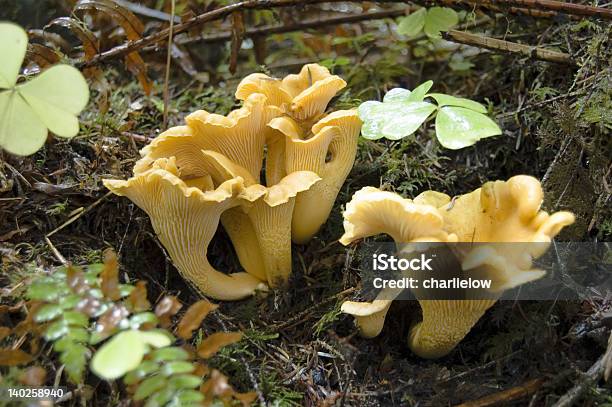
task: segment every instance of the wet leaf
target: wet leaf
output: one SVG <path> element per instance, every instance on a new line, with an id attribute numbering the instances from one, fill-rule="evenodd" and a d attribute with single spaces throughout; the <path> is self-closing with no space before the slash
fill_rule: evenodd
<path id="1" fill-rule="evenodd" d="M 452 106 L 463 107 L 474 111 L 479 113 L 486 114 L 488 110 L 481 104 L 472 100 L 443 94 L 436 93 L 432 93 L 425 96 L 435 99 L 439 107 L 446 106 Z"/>
<path id="2" fill-rule="evenodd" d="M 177 331 L 178 336 L 183 339 L 189 339 L 193 335 L 193 331 L 198 328 L 210 312 L 218 308 L 218 305 L 213 304 L 206 300 L 200 300 L 189 307 L 178 324 Z"/>
<path id="3" fill-rule="evenodd" d="M 451 149 L 460 149 L 474 144 L 480 139 L 502 134 L 501 130 L 494 121 L 485 115 L 463 107 L 447 106 L 440 108 L 436 118 L 436 135 L 441 144 L 445 147 Z"/>
<path id="4" fill-rule="evenodd" d="M 0 366 L 15 366 L 19 365 L 26 364 L 32 361 L 33 357 L 27 353 L 19 349 L 0 348 Z"/>
<path id="5" fill-rule="evenodd" d="M 242 333 L 238 332 L 231 332 L 227 333 L 223 332 L 218 332 L 210 335 L 203 340 L 198 347 L 197 352 L 198 356 L 205 359 L 209 358 L 215 354 L 223 347 L 240 341 L 242 337 Z"/>
<path id="6" fill-rule="evenodd" d="M 74 11 L 102 12 L 112 18 L 117 24 L 123 28 L 128 39 L 133 41 L 141 38 L 144 30 L 144 25 L 131 11 L 119 4 L 113 1 L 107 0 L 80 0 L 75 7 Z"/>

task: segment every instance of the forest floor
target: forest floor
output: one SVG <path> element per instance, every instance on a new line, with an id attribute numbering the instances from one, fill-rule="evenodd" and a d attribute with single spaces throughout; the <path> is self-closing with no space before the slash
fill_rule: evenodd
<path id="1" fill-rule="evenodd" d="M 450 70 L 448 61 L 436 55 L 400 64 L 389 43 L 364 44 L 369 49 L 356 65 L 335 67 L 335 73 L 345 78 L 350 86 L 332 103 L 336 107 L 354 106 L 395 86 L 410 88 L 433 78 L 435 90 L 488 103 L 504 134 L 459 151 L 444 150 L 427 130 L 398 142 L 361 141 L 357 160 L 338 198 L 331 217 L 313 241 L 304 246 L 293 245 L 293 273 L 288 289 L 234 303 L 222 303 L 202 331 L 243 330 L 246 339 L 225 349 L 211 361 L 241 392 L 255 389 L 266 402 L 279 405 L 453 405 L 492 396 L 493 402 L 514 405 L 551 405 L 576 385 L 581 386 L 580 405 L 612 405 L 611 387 L 599 380 L 591 381 L 584 375 L 603 356 L 608 341 L 612 299 L 594 296 L 583 301 L 497 302 L 450 355 L 438 360 L 424 360 L 412 354 L 406 345 L 409 324 L 420 317 L 418 304 L 405 301 L 394 302 L 382 333 L 372 340 L 358 337 L 351 317 L 340 313 L 340 303 L 357 295 L 360 282 L 351 248 L 337 243 L 342 233 L 342 208 L 356 190 L 371 184 L 411 197 L 428 188 L 455 195 L 471 191 L 487 181 L 525 173 L 543 180 L 546 210 L 571 210 L 579 220 L 560 236 L 560 240 L 607 241 L 612 234 L 612 219 L 610 215 L 611 115 L 609 25 L 568 20 L 548 24 L 527 16 L 514 17 L 512 23 L 498 21 L 488 35 L 525 35 L 532 43 L 553 44 L 570 53 L 579 65 L 556 64 L 519 55 L 483 52 L 471 58 L 472 68 L 461 72 Z M 43 150 L 25 159 L 0 153 L 0 237 L 3 293 L 19 282 L 19 276 L 32 264 L 48 268 L 58 265 L 62 257 L 79 265 L 99 261 L 103 250 L 112 247 L 120 256 L 122 278 L 146 281 L 151 302 L 169 292 L 188 305 L 201 296 L 181 278 L 156 237 L 146 214 L 126 199 L 111 194 L 102 186 L 102 178 L 128 178 L 141 149 L 161 127 L 163 79 L 154 86 L 151 98 L 117 64 L 104 67 L 112 90 L 104 104 L 95 94 L 82 118 L 82 132 L 75 140 L 50 140 Z M 214 86 L 188 77 L 174 70 L 171 82 L 170 125 L 180 124 L 187 113 L 199 108 L 224 114 L 237 105 L 233 95 L 237 79 L 258 68 L 245 63 L 236 75 Z M 239 270 L 229 239 L 221 229 L 209 250 L 209 258 L 218 269 Z M 104 383 L 91 379 L 88 384 L 95 387 L 95 405 L 106 405 L 114 397 Z M 297 71 L 292 63 L 269 68 L 276 77 Z"/>

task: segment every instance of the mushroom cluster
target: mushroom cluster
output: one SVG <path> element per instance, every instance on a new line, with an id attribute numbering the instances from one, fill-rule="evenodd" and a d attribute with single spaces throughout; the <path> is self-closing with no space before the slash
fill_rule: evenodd
<path id="1" fill-rule="evenodd" d="M 437 358 L 448 354 L 465 336 L 488 308 L 495 303 L 503 291 L 542 277 L 546 272 L 533 268 L 533 261 L 545 252 L 554 236 L 564 227 L 574 222 L 574 215 L 568 212 L 557 212 L 551 215 L 539 209 L 544 196 L 539 181 L 532 177 L 520 175 L 505 181 L 488 182 L 473 192 L 451 199 L 448 195 L 433 191 L 426 191 L 412 200 L 371 187 L 363 188 L 355 194 L 344 212 L 344 234 L 339 242 L 346 245 L 358 239 L 379 234 L 387 234 L 395 240 L 398 250 L 408 255 L 429 245 L 462 242 L 473 243 L 469 245 L 450 245 L 463 273 L 470 276 L 487 277 L 492 283 L 487 296 L 463 300 L 433 298 L 422 290 L 412 290 L 419 303 L 422 313 L 421 320 L 413 324 L 409 332 L 408 345 L 418 355 L 425 358 Z M 345 313 L 353 315 L 361 334 L 366 337 L 376 337 L 382 330 L 386 315 L 392 302 L 403 290 L 384 288 L 372 302 L 346 301 L 340 309 Z M 514 245 L 507 242 L 520 242 L 524 244 Z"/>
<path id="2" fill-rule="evenodd" d="M 339 190 L 354 162 L 361 123 L 355 110 L 342 110 L 326 114 L 327 105 L 337 92 L 347 85 L 343 80 L 317 64 L 304 65 L 299 75 L 289 75 L 281 80 L 258 74 L 249 75 L 239 83 L 235 97 L 243 102 L 243 106 L 224 116 L 200 110 L 185 117 L 186 125 L 170 128 L 141 150 L 141 158 L 134 166 L 133 177 L 127 180 L 104 180 L 105 186 L 118 195 L 126 196 L 148 214 L 156 233 L 181 274 L 198 288 L 203 294 L 219 300 L 236 300 L 252 295 L 255 291 L 284 285 L 291 272 L 291 242 L 304 243 L 310 240 L 328 218 Z M 207 248 L 220 222 L 230 238 L 244 272 L 227 274 L 213 268 L 207 258 Z"/>

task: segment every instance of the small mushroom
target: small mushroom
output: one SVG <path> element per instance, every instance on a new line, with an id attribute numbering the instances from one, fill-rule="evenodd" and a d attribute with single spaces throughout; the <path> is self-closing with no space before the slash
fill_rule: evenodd
<path id="1" fill-rule="evenodd" d="M 161 242 L 168 251 L 179 272 L 204 294 L 218 300 L 237 300 L 250 296 L 257 290 L 265 290 L 266 286 L 259 279 L 245 272 L 225 274 L 213 268 L 207 258 L 208 246 L 217 228 L 221 214 L 228 209 L 239 205 L 245 200 L 256 200 L 261 195 L 258 191 L 245 187 L 242 179 L 237 177 L 223 183 L 215 189 L 202 190 L 197 186 L 211 188 L 210 176 L 190 181 L 191 186 L 179 178 L 175 158 L 162 158 L 153 162 L 150 169 L 140 173 L 127 180 L 104 180 L 104 185 L 115 194 L 127 197 L 148 214 L 154 229 Z"/>
<path id="2" fill-rule="evenodd" d="M 282 80 L 273 78 L 261 73 L 252 74 L 244 78 L 237 87 L 236 98 L 240 100 L 245 100 L 253 94 L 264 94 L 271 105 L 279 107 L 288 115 L 297 120 L 306 122 L 315 121 L 323 114 L 328 104 L 338 91 L 346 87 L 346 82 L 338 76 L 331 74 L 327 68 L 317 64 L 308 64 L 303 66 L 299 74 L 288 75 Z"/>
<path id="3" fill-rule="evenodd" d="M 278 137 L 283 139 L 277 141 L 279 146 L 270 149 L 268 156 L 272 158 L 268 167 L 270 174 L 276 178 L 292 172 L 305 170 L 315 172 L 321 177 L 321 181 L 297 197 L 294 212 L 292 228 L 292 238 L 295 243 L 302 244 L 310 240 L 328 218 L 338 193 L 354 163 L 361 123 L 355 110 L 342 110 L 331 113 L 312 126 L 311 134 L 304 134 L 297 122 L 288 117 L 275 118 L 268 125 L 278 132 Z M 272 163 L 285 164 L 282 169 Z M 275 156 L 281 155 L 282 159 Z"/>
<path id="4" fill-rule="evenodd" d="M 546 251 L 553 237 L 565 226 L 574 222 L 574 215 L 568 212 L 558 212 L 550 215 L 540 210 L 543 194 L 539 181 L 529 176 L 515 176 L 506 181 L 488 182 L 481 188 L 452 200 L 447 195 L 429 190 L 412 200 L 402 198 L 398 195 L 367 187 L 356 193 L 344 213 L 345 233 L 339 241 L 346 245 L 357 239 L 382 233 L 390 235 L 399 247 L 409 251 L 411 242 L 472 242 L 470 246 L 454 245 L 461 271 L 477 278 L 485 276 L 493 281 L 489 298 L 458 300 L 432 300 L 423 295 L 424 291 L 414 290 L 422 311 L 422 319 L 410 328 L 408 345 L 418 355 L 425 358 L 435 358 L 445 356 L 461 341 L 487 309 L 491 307 L 503 291 L 542 277 L 546 272 L 532 268 L 534 260 Z M 373 303 L 362 303 L 348 302 L 342 305 L 342 311 L 356 316 L 358 325 L 366 337 L 379 334 L 391 301 L 398 293 L 381 292 Z M 521 242 L 518 244 L 502 244 L 509 242 Z"/>

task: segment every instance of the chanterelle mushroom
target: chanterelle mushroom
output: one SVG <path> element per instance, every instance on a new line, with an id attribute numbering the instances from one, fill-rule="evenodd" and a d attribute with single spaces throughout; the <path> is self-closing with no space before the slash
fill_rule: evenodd
<path id="1" fill-rule="evenodd" d="M 240 100 L 245 100 L 253 94 L 264 94 L 271 105 L 279 107 L 288 115 L 299 121 L 308 122 L 316 121 L 324 112 L 328 104 L 338 91 L 346 87 L 346 82 L 338 76 L 331 74 L 327 68 L 317 64 L 308 64 L 303 66 L 299 74 L 289 75 L 282 79 L 276 79 L 260 73 L 251 74 L 243 79 L 238 86 L 235 97 Z"/>
<path id="2" fill-rule="evenodd" d="M 491 244 L 476 244 L 474 249 L 458 250 L 457 257 L 464 272 L 488 276 L 492 281 L 491 298 L 467 300 L 443 300 L 423 299 L 423 291 L 415 292 L 422 311 L 422 320 L 411 327 L 407 344 L 417 354 L 426 358 L 434 358 L 446 355 L 459 343 L 488 308 L 492 306 L 502 291 L 541 277 L 544 272 L 532 269 L 532 260 L 542 255 L 553 237 L 565 226 L 574 222 L 574 215 L 568 212 L 558 212 L 550 215 L 540 210 L 543 194 L 539 181 L 529 176 L 515 176 L 506 181 L 488 182 L 481 188 L 452 200 L 447 196 L 430 190 L 411 200 L 402 198 L 398 195 L 369 187 L 357 192 L 347 206 L 344 216 L 345 233 L 339 241 L 346 245 L 357 239 L 382 233 L 390 235 L 398 246 L 409 245 L 413 242 L 491 242 Z M 373 303 L 345 302 L 341 311 L 354 315 L 364 336 L 376 336 L 380 331 L 391 302 L 400 292 L 380 292 Z M 519 253 L 505 242 L 540 243 L 536 245 L 523 245 Z"/>
<path id="3" fill-rule="evenodd" d="M 185 182 L 179 178 L 175 160 L 162 158 L 153 162 L 150 169 L 138 174 L 126 181 L 118 180 L 104 180 L 104 185 L 116 194 L 128 197 L 149 215 L 154 229 L 160 240 L 169 253 L 182 275 L 206 295 L 219 300 L 236 300 L 250 296 L 258 289 L 265 289 L 266 285 L 250 274 L 243 272 L 228 275 L 214 269 L 207 259 L 208 246 L 217 228 L 221 214 L 228 209 L 240 205 L 243 200 L 257 200 L 261 194 L 255 190 L 250 190 L 244 186 L 242 179 L 238 177 L 227 181 L 213 189 L 210 177 L 204 177 Z"/>
<path id="4" fill-rule="evenodd" d="M 271 120 L 269 126 L 277 131 L 282 140 L 274 140 L 279 146 L 269 151 L 270 164 L 266 167 L 271 176 L 280 177 L 291 172 L 305 170 L 315 172 L 321 177 L 321 181 L 297 197 L 294 212 L 292 228 L 292 238 L 294 242 L 301 244 L 310 240 L 328 218 L 338 193 L 354 163 L 361 123 L 355 110 L 341 110 L 329 114 L 315 124 L 312 128 L 311 134 L 304 134 L 300 126 L 292 118 L 284 117 Z M 274 168 L 277 164 L 284 168 Z M 281 159 L 275 156 L 282 155 Z"/>

